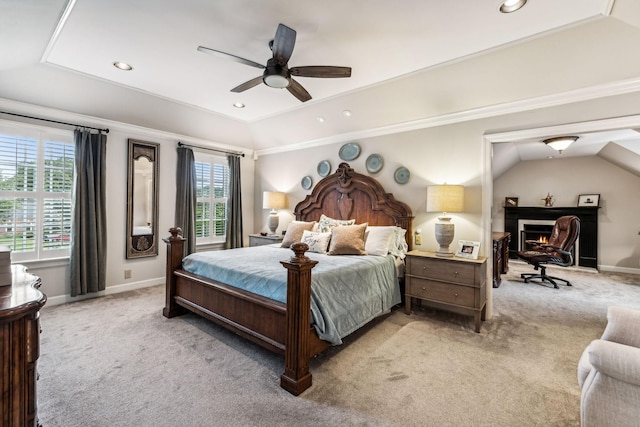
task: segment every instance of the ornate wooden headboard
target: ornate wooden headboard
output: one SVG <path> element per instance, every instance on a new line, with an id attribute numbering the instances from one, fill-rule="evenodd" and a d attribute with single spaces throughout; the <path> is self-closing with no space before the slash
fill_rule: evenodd
<path id="1" fill-rule="evenodd" d="M 410 207 L 404 203 L 396 200 L 392 193 L 386 193 L 380 183 L 373 178 L 356 172 L 346 163 L 341 163 L 335 173 L 329 175 L 318 182 L 310 194 L 301 202 L 296 205 L 294 213 L 297 220 L 306 221 L 319 221 L 321 214 L 338 219 L 350 219 L 355 218 L 358 224 L 366 222 L 370 225 L 393 225 L 401 227 L 407 231 L 405 237 L 410 250 L 412 249 L 412 224 L 413 216 Z"/>

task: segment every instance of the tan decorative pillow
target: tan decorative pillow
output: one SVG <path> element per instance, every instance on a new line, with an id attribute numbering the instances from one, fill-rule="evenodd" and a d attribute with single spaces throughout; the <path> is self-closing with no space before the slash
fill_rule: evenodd
<path id="1" fill-rule="evenodd" d="M 281 247 L 288 248 L 294 243 L 300 242 L 304 231 L 306 230 L 310 231 L 316 223 L 315 221 L 310 222 L 296 221 L 292 221 L 287 227 L 287 228 Z"/>
<path id="2" fill-rule="evenodd" d="M 367 223 L 354 225 L 346 225 L 332 228 L 331 231 L 332 235 L 328 255 L 367 255 L 365 248 L 365 243 L 364 239 Z"/>

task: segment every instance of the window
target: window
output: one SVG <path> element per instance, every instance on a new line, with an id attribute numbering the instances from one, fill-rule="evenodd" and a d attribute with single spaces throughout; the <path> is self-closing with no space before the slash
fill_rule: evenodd
<path id="1" fill-rule="evenodd" d="M 196 238 L 197 244 L 218 243 L 224 242 L 226 238 L 227 212 L 227 205 L 229 190 L 229 170 L 226 157 L 216 156 L 195 152 L 196 182 Z"/>
<path id="2" fill-rule="evenodd" d="M 71 197 L 74 179 L 74 146 L 72 133 L 57 130 L 50 132 L 39 127 L 24 128 L 4 126 L 0 128 L 0 245 L 9 245 L 12 250 L 12 261 L 19 261 L 44 259 L 68 256 L 70 247 L 72 202 Z"/>

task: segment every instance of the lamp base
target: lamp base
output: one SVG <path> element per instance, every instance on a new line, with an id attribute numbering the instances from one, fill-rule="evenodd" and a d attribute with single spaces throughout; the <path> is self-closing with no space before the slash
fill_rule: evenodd
<path id="1" fill-rule="evenodd" d="M 454 253 L 450 251 L 449 247 L 453 239 L 455 231 L 454 224 L 450 222 L 451 217 L 439 217 L 440 222 L 436 223 L 435 228 L 435 234 L 436 240 L 439 244 L 439 248 L 436 252 L 436 256 L 443 257 L 453 257 Z"/>
<path id="2" fill-rule="evenodd" d="M 278 227 L 279 223 L 279 217 L 278 213 L 274 210 L 272 210 L 268 218 L 268 228 L 270 232 L 270 235 L 276 235 L 276 231 Z"/>

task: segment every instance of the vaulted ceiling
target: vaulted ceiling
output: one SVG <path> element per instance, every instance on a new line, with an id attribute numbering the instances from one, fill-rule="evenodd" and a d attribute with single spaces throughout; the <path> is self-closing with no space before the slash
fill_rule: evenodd
<path id="1" fill-rule="evenodd" d="M 610 82 L 640 78 L 640 55 L 630 55 L 628 48 L 640 45 L 640 3 L 635 0 L 530 0 L 521 10 L 508 14 L 499 13 L 500 0 L 475 0 L 441 1 L 407 0 L 399 3 L 379 0 L 328 1 L 172 0 L 3 0 L 0 25 L 0 98 L 9 99 L 154 128 L 269 152 L 286 146 L 341 140 L 411 125 L 429 119 L 570 91 L 582 90 Z M 260 84 L 239 94 L 229 89 L 260 75 L 263 70 L 196 50 L 201 45 L 263 64 L 272 56 L 268 45 L 281 22 L 298 32 L 289 66 L 328 65 L 353 67 L 351 78 L 295 78 L 313 97 L 303 104 L 288 92 Z M 609 141 L 637 139 L 628 130 L 619 134 L 591 135 L 575 155 L 597 154 Z M 516 148 L 521 160 L 547 155 L 542 144 L 522 140 Z M 123 71 L 112 66 L 116 60 L 132 64 L 133 71 Z M 635 151 L 638 144 L 628 143 L 625 148 Z M 89 93 L 100 102 L 86 100 Z M 244 108 L 232 106 L 240 101 Z"/>

